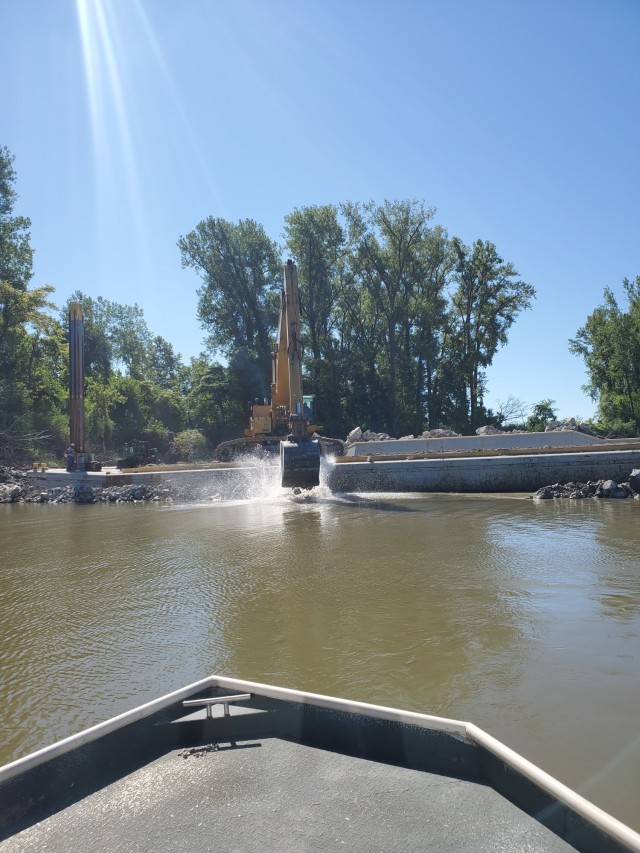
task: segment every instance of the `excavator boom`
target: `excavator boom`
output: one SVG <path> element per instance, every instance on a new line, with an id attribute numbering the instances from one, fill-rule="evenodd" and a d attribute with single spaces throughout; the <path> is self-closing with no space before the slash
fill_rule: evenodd
<path id="1" fill-rule="evenodd" d="M 289 433 L 286 440 L 280 443 L 280 463 L 282 486 L 310 489 L 319 484 L 320 450 L 318 442 L 311 439 L 308 432 L 309 418 L 305 412 L 302 385 L 302 342 L 300 332 L 300 301 L 297 271 L 293 261 L 288 260 L 285 266 L 277 350 L 274 361 L 274 385 L 272 389 L 272 406 L 275 412 L 286 406 L 289 420 Z"/>
<path id="2" fill-rule="evenodd" d="M 319 484 L 320 448 L 318 441 L 312 439 L 312 433 L 322 428 L 311 422 L 314 415 L 314 397 L 303 397 L 302 376 L 302 353 L 299 288 L 296 267 L 291 259 L 284 266 L 284 286 L 281 293 L 281 304 L 278 335 L 273 351 L 271 398 L 270 403 L 256 401 L 251 407 L 250 425 L 243 438 L 222 442 L 216 449 L 216 457 L 221 461 L 230 461 L 242 452 L 253 452 L 256 448 L 273 449 L 280 445 L 280 465 L 282 486 L 310 489 Z"/>

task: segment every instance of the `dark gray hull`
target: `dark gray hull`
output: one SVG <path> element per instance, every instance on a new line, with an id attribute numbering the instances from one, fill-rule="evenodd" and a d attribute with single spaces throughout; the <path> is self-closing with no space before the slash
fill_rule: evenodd
<path id="1" fill-rule="evenodd" d="M 327 850 L 346 846 L 358 850 L 458 850 L 598 851 L 640 850 L 640 835 L 598 809 L 472 724 L 357 703 L 213 676 L 111 720 L 0 769 L 0 849 L 6 851 L 35 849 L 86 850 Z M 248 694 L 252 697 L 206 708 L 182 704 L 186 701 Z"/>

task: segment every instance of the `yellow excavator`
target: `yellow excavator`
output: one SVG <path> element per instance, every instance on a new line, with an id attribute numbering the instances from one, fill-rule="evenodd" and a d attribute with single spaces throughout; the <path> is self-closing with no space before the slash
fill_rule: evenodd
<path id="1" fill-rule="evenodd" d="M 216 456 L 224 462 L 236 453 L 262 447 L 266 449 L 279 445 L 281 478 L 282 486 L 309 489 L 319 484 L 320 457 L 320 443 L 311 436 L 322 428 L 313 423 L 316 403 L 312 396 L 304 396 L 302 390 L 302 351 L 299 286 L 296 267 L 291 259 L 284 265 L 284 286 L 281 292 L 281 306 L 277 341 L 272 352 L 271 403 L 255 403 L 251 405 L 250 426 L 245 431 L 245 438 L 224 442 L 216 450 Z"/>

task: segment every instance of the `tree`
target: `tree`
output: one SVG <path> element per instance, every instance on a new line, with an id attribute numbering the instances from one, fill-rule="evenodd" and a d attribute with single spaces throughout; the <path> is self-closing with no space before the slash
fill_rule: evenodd
<path id="1" fill-rule="evenodd" d="M 428 225 L 435 211 L 416 201 L 386 201 L 381 205 L 348 203 L 341 208 L 347 222 L 352 253 L 351 263 L 356 279 L 369 295 L 372 307 L 381 320 L 377 368 L 383 376 L 387 391 L 384 415 L 387 430 L 392 433 L 403 432 L 422 421 L 422 408 L 416 405 L 420 392 L 417 386 L 415 366 L 412 359 L 412 345 L 413 323 L 419 314 L 414 313 L 415 303 L 430 274 L 429 266 L 425 261 L 430 230 Z"/>
<path id="2" fill-rule="evenodd" d="M 472 247 L 465 246 L 459 238 L 453 238 L 451 244 L 454 260 L 453 280 L 457 286 L 451 295 L 449 350 L 460 383 L 457 401 L 459 407 L 464 403 L 466 426 L 475 427 L 484 416 L 483 399 L 485 387 L 485 368 L 490 365 L 497 349 L 507 343 L 507 332 L 520 312 L 529 308 L 535 296 L 535 289 L 517 278 L 518 274 L 512 264 L 503 262 L 492 242 L 477 240 Z"/>
<path id="3" fill-rule="evenodd" d="M 102 447 L 105 452 L 113 443 L 117 446 L 136 438 L 147 438 L 161 450 L 168 446 L 171 436 L 184 428 L 186 421 L 186 404 L 183 393 L 186 369 L 170 344 L 159 336 L 152 336 L 140 307 L 119 304 L 100 297 L 95 299 L 77 291 L 66 304 L 62 319 L 68 323 L 69 301 L 79 302 L 83 307 L 85 380 L 86 384 L 85 406 L 88 442 L 93 447 Z"/>
<path id="4" fill-rule="evenodd" d="M 611 289 L 605 287 L 603 304 L 594 310 L 583 327 L 579 328 L 575 338 L 569 341 L 570 352 L 583 357 L 590 381 L 584 388 L 594 401 L 598 401 L 598 417 L 603 427 L 616 432 L 633 433 L 640 431 L 640 275 L 634 281 L 624 278 L 622 285 L 629 309 L 625 312 L 621 310 Z"/>
<path id="5" fill-rule="evenodd" d="M 285 235 L 287 239 L 287 247 L 296 262 L 300 287 L 302 316 L 309 330 L 309 347 L 314 362 L 319 361 L 330 343 L 334 310 L 343 285 L 342 276 L 344 264 L 345 235 L 337 219 L 337 207 L 330 205 L 297 209 L 285 219 Z"/>
<path id="6" fill-rule="evenodd" d="M 195 462 L 204 460 L 207 455 L 207 444 L 205 436 L 199 431 L 195 429 L 191 429 L 180 432 L 172 439 L 169 450 L 171 457 L 174 461 L 178 461 Z"/>
<path id="7" fill-rule="evenodd" d="M 98 378 L 87 377 L 85 384 L 85 423 L 91 446 L 96 451 L 100 447 L 104 453 L 111 447 L 116 424 L 114 418 L 116 405 L 125 403 L 125 398 L 119 390 L 113 377 L 105 382 Z"/>
<path id="8" fill-rule="evenodd" d="M 218 363 L 211 363 L 204 354 L 191 360 L 190 371 L 191 384 L 187 398 L 189 427 L 201 430 L 213 447 L 222 441 L 237 437 L 247 424 L 247 407 L 237 372 L 233 367 L 226 367 Z"/>
<path id="9" fill-rule="evenodd" d="M 105 301 L 107 312 L 106 322 L 115 362 L 124 365 L 127 375 L 139 380 L 147 378 L 150 366 L 149 361 L 152 349 L 152 335 L 144 318 L 142 309 L 136 304 L 132 306 Z"/>
<path id="10" fill-rule="evenodd" d="M 31 223 L 27 217 L 12 215 L 17 196 L 15 188 L 16 174 L 13 168 L 14 158 L 7 147 L 0 147 L 0 281 L 16 290 L 26 291 L 31 280 L 33 254 L 30 244 L 30 235 L 29 230 Z"/>
<path id="11" fill-rule="evenodd" d="M 282 269 L 278 246 L 267 237 L 262 226 L 252 220 L 242 220 L 235 224 L 220 218 L 209 217 L 198 224 L 194 230 L 177 242 L 182 256 L 182 266 L 194 268 L 202 277 L 204 284 L 199 290 L 198 317 L 209 334 L 209 347 L 229 358 L 242 351 L 255 368 L 245 376 L 251 381 L 246 390 L 247 396 L 265 396 L 270 383 L 271 373 L 271 350 L 279 308 L 278 292 L 281 287 Z"/>
<path id="12" fill-rule="evenodd" d="M 525 419 L 525 414 L 528 407 L 523 401 L 513 395 L 509 395 L 504 401 L 500 400 L 497 401 L 497 410 L 494 412 L 488 412 L 490 422 L 497 427 L 503 428 L 510 425 L 513 429 L 513 424 L 522 424 Z"/>
<path id="13" fill-rule="evenodd" d="M 532 407 L 531 413 L 527 419 L 526 424 L 526 429 L 531 432 L 542 432 L 548 424 L 556 420 L 556 410 L 553 408 L 555 401 L 547 398 L 539 402 Z"/>
<path id="14" fill-rule="evenodd" d="M 410 430 L 415 433 L 421 432 L 425 421 L 429 429 L 439 426 L 443 420 L 443 351 L 446 340 L 446 312 L 447 308 L 446 291 L 452 264 L 452 259 L 447 232 L 439 225 L 427 232 L 423 246 L 422 273 L 416 284 L 409 321 L 411 329 L 411 349 L 416 371 L 415 394 L 416 421 Z"/>
<path id="15" fill-rule="evenodd" d="M 338 303 L 350 280 L 350 271 L 346 262 L 346 241 L 344 231 L 338 220 L 338 209 L 332 205 L 299 208 L 285 218 L 285 235 L 289 251 L 296 262 L 300 287 L 301 315 L 303 326 L 305 384 L 309 392 L 317 396 L 319 403 L 319 414 L 326 430 L 332 435 L 343 426 L 345 397 L 335 391 L 345 386 L 344 361 L 340 358 L 338 329 L 339 323 Z"/>
<path id="16" fill-rule="evenodd" d="M 181 360 L 180 354 L 175 353 L 172 345 L 160 336 L 156 336 L 152 339 L 148 359 L 148 370 L 149 376 L 160 388 L 173 389 L 180 388 L 185 379 L 185 368 Z"/>
<path id="17" fill-rule="evenodd" d="M 56 432 L 60 426 L 60 419 L 57 415 L 61 393 L 60 379 L 62 344 L 57 327 L 49 312 L 55 307 L 50 299 L 53 288 L 48 285 L 28 290 L 32 275 L 33 252 L 30 245 L 29 218 L 13 215 L 17 194 L 15 190 L 16 173 L 13 168 L 14 158 L 6 147 L 0 147 L 0 428 L 21 429 L 25 434 L 46 429 Z"/>

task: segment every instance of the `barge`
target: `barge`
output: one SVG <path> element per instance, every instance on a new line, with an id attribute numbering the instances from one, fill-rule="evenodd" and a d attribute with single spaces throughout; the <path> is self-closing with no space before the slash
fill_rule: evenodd
<path id="1" fill-rule="evenodd" d="M 627 481 L 632 471 L 640 469 L 640 440 L 598 439 L 573 430 L 546 433 L 512 434 L 448 438 L 407 439 L 361 442 L 349 446 L 345 455 L 322 461 L 321 482 L 335 493 L 368 492 L 460 492 L 466 493 L 532 492 L 552 483 L 585 482 L 611 479 L 621 483 Z M 195 488 L 207 487 L 222 492 L 239 487 L 249 491 L 265 470 L 265 460 L 247 458 L 241 463 L 215 463 L 187 466 L 156 465 L 123 471 L 105 466 L 100 472 L 74 471 L 37 466 L 27 475 L 31 485 L 43 492 L 72 485 L 105 488 L 110 486 L 167 484 Z M 274 458 L 271 464 L 275 483 L 278 460 Z"/>
<path id="2" fill-rule="evenodd" d="M 425 438 L 356 442 L 348 447 L 344 456 L 336 459 L 328 474 L 328 485 L 334 492 L 461 492 L 465 493 L 532 492 L 552 483 L 586 482 L 612 479 L 619 483 L 627 481 L 633 470 L 640 468 L 640 439 L 601 439 L 573 430 L 539 433 L 509 433 L 465 437 Z"/>
<path id="3" fill-rule="evenodd" d="M 0 768 L 0 850 L 4 852 L 47 849 L 71 851 L 189 850 L 285 851 L 349 849 L 360 851 L 384 850 L 565 851 L 574 849 L 596 853 L 640 850 L 640 835 L 577 794 L 472 723 L 372 705 L 212 675 Z"/>

